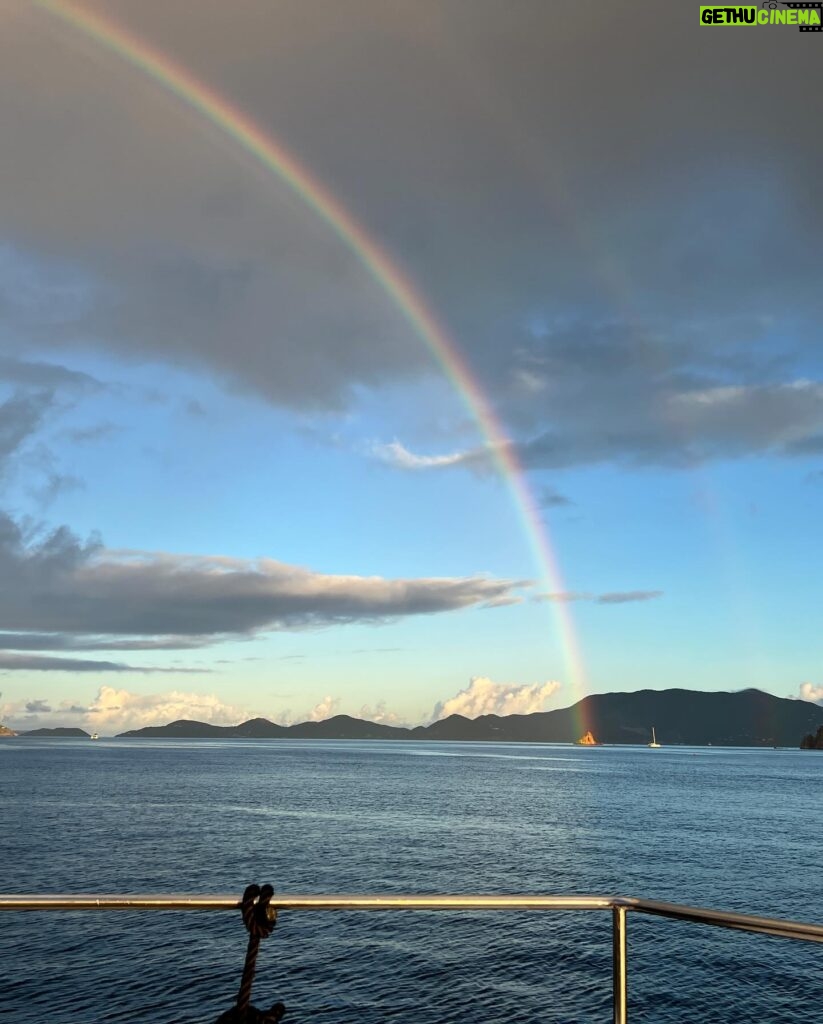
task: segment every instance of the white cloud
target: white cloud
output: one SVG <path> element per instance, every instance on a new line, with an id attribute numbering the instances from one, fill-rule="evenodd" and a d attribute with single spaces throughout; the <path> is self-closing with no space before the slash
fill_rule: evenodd
<path id="1" fill-rule="evenodd" d="M 403 726 L 407 724 L 399 718 L 397 714 L 387 709 L 385 701 L 380 701 L 373 708 L 366 704 L 361 707 L 359 713 L 359 717 L 364 720 L 376 723 L 397 726 Z"/>
<path id="2" fill-rule="evenodd" d="M 799 695 L 800 699 L 813 702 L 823 703 L 823 685 L 815 685 L 808 682 L 803 682 L 799 688 Z"/>
<path id="3" fill-rule="evenodd" d="M 477 450 L 468 450 L 433 456 L 419 455 L 411 451 L 398 441 L 385 444 L 376 444 L 372 446 L 372 454 L 379 460 L 396 468 L 407 470 L 425 470 L 452 467 L 476 460 L 478 456 Z"/>
<path id="4" fill-rule="evenodd" d="M 21 730 L 43 727 L 74 726 L 103 735 L 111 735 L 128 730 L 167 724 L 178 719 L 191 719 L 218 725 L 234 725 L 253 717 L 253 713 L 244 708 L 223 703 L 216 695 L 177 691 L 148 694 L 139 694 L 105 685 L 99 688 L 96 696 L 87 707 L 76 701 L 64 701 L 47 714 L 41 706 L 41 714 L 28 712 L 25 705 L 33 706 L 31 701 L 21 701 L 0 707 L 0 719 Z"/>
<path id="5" fill-rule="evenodd" d="M 323 721 L 337 714 L 341 703 L 341 698 L 327 695 L 309 711 L 306 717 L 301 720 L 305 721 Z"/>
<path id="6" fill-rule="evenodd" d="M 471 719 L 488 714 L 504 715 L 517 714 L 527 714 L 542 711 L 546 702 L 562 685 L 556 681 L 522 685 L 494 682 L 486 677 L 473 677 L 468 686 L 453 697 L 436 704 L 430 721 L 436 721 L 457 713 Z"/>

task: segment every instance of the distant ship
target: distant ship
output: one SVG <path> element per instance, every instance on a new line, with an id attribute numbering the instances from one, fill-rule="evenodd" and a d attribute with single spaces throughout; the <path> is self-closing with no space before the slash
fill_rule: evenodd
<path id="1" fill-rule="evenodd" d="M 596 739 L 591 731 L 587 731 L 579 740 L 575 741 L 575 745 L 588 746 L 596 746 L 601 745 Z"/>
<path id="2" fill-rule="evenodd" d="M 653 748 L 660 748 L 661 744 L 656 741 L 655 730 L 652 726 L 652 741 L 648 745 L 648 747 Z"/>
<path id="3" fill-rule="evenodd" d="M 93 740 L 98 740 L 99 738 L 98 734 L 96 732 L 91 734 L 90 739 Z"/>

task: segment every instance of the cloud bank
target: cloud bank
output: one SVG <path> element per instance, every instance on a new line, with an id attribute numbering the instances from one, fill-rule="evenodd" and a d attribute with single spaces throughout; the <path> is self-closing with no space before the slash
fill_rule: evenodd
<path id="1" fill-rule="evenodd" d="M 253 713 L 244 708 L 227 704 L 213 694 L 201 694 L 174 690 L 165 693 L 141 694 L 103 684 L 98 690 L 94 699 L 86 705 L 67 700 L 54 707 L 41 699 L 21 701 L 0 706 L 0 719 L 21 730 L 44 727 L 73 726 L 104 735 L 112 735 L 127 730 L 167 724 L 178 719 L 191 719 L 218 725 L 233 725 L 252 717 Z"/>
<path id="2" fill-rule="evenodd" d="M 819 57 L 794 31 L 707 34 L 685 7 L 664 19 L 653 0 L 615 0 L 606 19 L 593 18 L 590 4 L 521 3 L 516 14 L 488 0 L 402 5 L 355 0 L 325 9 L 321 28 L 296 5 L 237 0 L 204 7 L 194 28 L 184 7 L 125 5 L 104 12 L 201 79 L 293 150 L 389 253 L 402 253 L 404 268 L 459 343 L 461 355 L 510 433 L 526 467 L 556 468 L 610 461 L 632 466 L 682 467 L 695 461 L 818 452 L 823 432 L 822 370 L 814 346 L 823 305 L 817 270 L 823 260 L 823 226 L 817 196 L 823 144 L 809 125 L 820 122 Z M 356 256 L 276 177 L 265 174 L 236 144 L 214 145 L 213 129 L 126 63 L 96 47 L 35 5 L 5 19 L 0 41 L 0 124 L 5 142 L 0 182 L 5 208 L 0 301 L 10 326 L 0 364 L 15 381 L 50 388 L 57 372 L 18 355 L 27 344 L 53 350 L 92 343 L 123 359 L 170 360 L 289 408 L 340 410 L 365 389 L 412 381 L 435 366 L 426 346 Z M 417 471 L 481 465 L 490 454 L 481 450 L 421 455 L 394 441 L 381 454 L 396 466 Z M 785 91 L 762 88 L 764 66 Z"/>
<path id="3" fill-rule="evenodd" d="M 491 714 L 499 715 L 526 714 L 542 711 L 547 700 L 560 689 L 561 684 L 555 681 L 522 685 L 494 682 L 486 677 L 472 677 L 468 686 L 449 699 L 436 703 L 429 721 L 434 722 L 455 714 L 470 718 Z"/>

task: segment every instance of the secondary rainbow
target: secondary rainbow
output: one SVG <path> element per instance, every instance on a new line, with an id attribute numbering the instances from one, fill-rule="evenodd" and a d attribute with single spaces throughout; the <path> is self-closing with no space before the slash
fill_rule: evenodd
<path id="1" fill-rule="evenodd" d="M 511 442 L 457 346 L 406 273 L 327 188 L 298 161 L 281 142 L 262 130 L 250 117 L 189 72 L 110 19 L 60 0 L 37 0 L 39 5 L 145 74 L 222 131 L 284 183 L 288 184 L 359 260 L 400 311 L 449 378 L 482 434 L 491 456 L 508 485 L 547 591 L 565 592 L 559 566 L 534 499 Z M 585 671 L 568 603 L 561 600 L 552 603 L 569 681 L 575 700 L 585 695 Z M 581 729 L 589 725 L 581 720 Z"/>

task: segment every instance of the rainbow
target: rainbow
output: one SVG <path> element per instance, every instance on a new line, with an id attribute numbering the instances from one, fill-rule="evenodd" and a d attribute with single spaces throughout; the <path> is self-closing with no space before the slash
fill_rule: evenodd
<path id="1" fill-rule="evenodd" d="M 425 344 L 454 387 L 479 430 L 510 492 L 541 576 L 540 585 L 553 592 L 565 592 L 559 565 L 515 449 L 458 347 L 415 286 L 388 253 L 318 179 L 311 174 L 280 141 L 263 131 L 250 117 L 189 72 L 110 19 L 61 0 L 39 0 L 37 4 L 153 80 L 228 136 L 278 179 L 289 186 L 357 258 Z M 571 613 L 566 601 L 551 602 L 574 700 L 582 698 L 586 692 L 585 670 Z M 580 721 L 581 732 L 588 728 L 588 723 Z"/>

